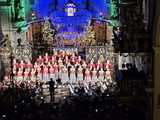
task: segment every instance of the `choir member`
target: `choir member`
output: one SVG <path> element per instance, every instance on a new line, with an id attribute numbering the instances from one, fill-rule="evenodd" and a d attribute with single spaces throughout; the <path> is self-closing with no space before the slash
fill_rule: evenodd
<path id="1" fill-rule="evenodd" d="M 91 71 L 92 70 L 95 68 L 95 65 L 92 59 L 88 65 L 88 67 Z"/>
<path id="2" fill-rule="evenodd" d="M 21 60 L 19 64 L 19 67 L 23 70 L 25 68 L 25 64 L 23 60 Z"/>
<path id="3" fill-rule="evenodd" d="M 99 81 L 103 81 L 104 79 L 104 71 L 102 67 L 99 71 L 98 81 L 99 79 Z"/>
<path id="4" fill-rule="evenodd" d="M 81 60 L 81 56 L 78 56 L 77 61 L 80 65 L 82 58 Z"/>
<path id="5" fill-rule="evenodd" d="M 63 58 L 64 60 L 65 56 L 65 51 L 62 51 L 61 54 L 61 58 Z"/>
<path id="6" fill-rule="evenodd" d="M 32 67 L 30 74 L 30 79 L 31 81 L 35 81 L 36 79 L 36 70 L 33 68 Z"/>
<path id="7" fill-rule="evenodd" d="M 51 61 L 53 65 L 56 61 L 56 56 L 54 55 L 52 55 L 51 60 Z"/>
<path id="8" fill-rule="evenodd" d="M 49 81 L 49 73 L 48 66 L 46 64 L 43 69 L 43 80 L 45 81 Z"/>
<path id="9" fill-rule="evenodd" d="M 76 60 L 76 57 L 74 53 L 73 53 L 71 57 L 70 58 L 71 63 L 74 64 L 75 64 Z"/>
<path id="10" fill-rule="evenodd" d="M 85 71 L 85 77 L 84 75 L 85 79 L 84 78 L 85 82 L 90 83 L 91 81 L 91 73 L 89 69 L 87 68 Z"/>
<path id="11" fill-rule="evenodd" d="M 50 75 L 49 74 L 50 78 L 51 79 L 54 81 L 56 80 L 55 77 L 55 70 L 53 66 L 52 66 L 50 67 L 49 68 L 49 73 Z"/>
<path id="12" fill-rule="evenodd" d="M 105 73 L 105 80 L 110 81 L 112 79 L 111 76 L 111 72 L 108 68 Z"/>
<path id="13" fill-rule="evenodd" d="M 36 62 L 40 64 L 44 61 L 41 55 L 40 55 L 37 60 Z"/>
<path id="14" fill-rule="evenodd" d="M 70 62 L 69 61 L 68 55 L 66 55 L 65 58 L 64 62 L 65 60 L 65 64 L 66 63 Z"/>
<path id="15" fill-rule="evenodd" d="M 106 69 L 110 69 L 111 70 L 112 69 L 112 65 L 110 61 L 111 60 L 107 60 L 105 64 L 104 62 L 104 68 Z"/>
<path id="16" fill-rule="evenodd" d="M 42 79 L 43 81 L 42 74 L 42 70 L 40 66 L 39 65 L 36 69 L 37 73 L 37 79 L 41 81 Z"/>
<path id="17" fill-rule="evenodd" d="M 70 69 L 70 83 L 76 83 L 76 71 L 74 66 L 73 65 Z"/>
<path id="18" fill-rule="evenodd" d="M 80 66 L 80 64 L 77 60 L 76 63 L 74 65 L 76 68 Z"/>
<path id="19" fill-rule="evenodd" d="M 33 69 L 37 69 L 39 66 L 37 62 L 35 62 L 33 67 L 35 68 Z"/>
<path id="20" fill-rule="evenodd" d="M 13 59 L 13 67 L 16 66 L 14 67 L 18 68 L 18 63 L 16 59 Z"/>
<path id="21" fill-rule="evenodd" d="M 47 54 L 49 53 L 45 53 L 44 59 L 44 63 L 48 64 L 48 63 L 50 59 L 49 55 Z"/>
<path id="22" fill-rule="evenodd" d="M 25 66 L 27 68 L 31 69 L 33 65 L 32 64 L 30 60 L 28 60 Z"/>
<path id="23" fill-rule="evenodd" d="M 96 66 L 97 70 L 101 70 L 99 69 L 103 68 L 103 64 L 99 61 L 101 60 L 98 60 Z"/>
<path id="24" fill-rule="evenodd" d="M 79 81 L 83 81 L 83 69 L 81 65 L 78 67 L 77 74 L 77 80 Z"/>
<path id="25" fill-rule="evenodd" d="M 29 75 L 30 73 L 29 68 L 26 68 L 24 72 L 24 76 L 23 77 L 24 81 L 27 81 L 31 79 L 29 79 Z"/>
<path id="26" fill-rule="evenodd" d="M 69 82 L 69 78 L 68 71 L 67 67 L 64 66 L 62 69 L 62 83 L 64 84 Z"/>
<path id="27" fill-rule="evenodd" d="M 19 68 L 17 72 L 17 79 L 18 81 L 22 81 L 23 79 L 23 69 L 21 68 Z"/>
<path id="28" fill-rule="evenodd" d="M 59 67 L 57 63 L 55 62 L 53 66 L 55 70 L 55 80 L 57 80 L 59 76 L 58 73 L 59 75 Z"/>
<path id="29" fill-rule="evenodd" d="M 97 82 L 98 78 L 97 75 L 97 71 L 95 67 L 92 72 L 92 80 L 94 83 Z"/>
<path id="30" fill-rule="evenodd" d="M 85 61 L 83 59 L 82 65 L 83 69 L 86 69 L 87 67 L 87 65 Z"/>
<path id="31" fill-rule="evenodd" d="M 16 77 L 17 69 L 16 65 L 14 65 L 12 70 L 13 72 L 13 78 L 15 81 Z"/>

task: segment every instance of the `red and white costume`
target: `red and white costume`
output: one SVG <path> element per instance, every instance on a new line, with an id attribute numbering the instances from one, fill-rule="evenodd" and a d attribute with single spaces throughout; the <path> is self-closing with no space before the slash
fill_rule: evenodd
<path id="1" fill-rule="evenodd" d="M 21 60 L 21 62 L 19 64 L 19 68 L 23 69 L 23 67 L 24 69 L 26 65 L 25 64 L 23 60 Z"/>
<path id="2" fill-rule="evenodd" d="M 97 71 L 95 67 L 94 70 L 92 72 L 92 80 L 93 82 L 97 82 L 98 78 L 97 75 Z"/>
<path id="3" fill-rule="evenodd" d="M 110 61 L 108 59 L 107 61 L 104 65 L 104 68 L 107 69 L 112 69 L 112 65 Z"/>
<path id="4" fill-rule="evenodd" d="M 39 66 L 37 62 L 35 62 L 34 65 L 34 69 L 37 69 Z"/>
<path id="5" fill-rule="evenodd" d="M 85 61 L 84 60 L 82 65 L 83 69 L 86 69 L 87 67 L 87 65 Z"/>
<path id="6" fill-rule="evenodd" d="M 30 69 L 33 67 L 33 66 L 30 60 L 29 59 L 25 66 L 26 67 Z"/>
<path id="7" fill-rule="evenodd" d="M 63 84 L 69 82 L 69 78 L 68 71 L 67 67 L 64 66 L 62 70 L 62 74 L 61 79 Z"/>
<path id="8" fill-rule="evenodd" d="M 30 77 L 29 74 L 30 74 L 29 69 L 25 69 L 23 78 L 25 81 L 30 80 L 29 77 Z"/>
<path id="9" fill-rule="evenodd" d="M 65 51 L 62 51 L 61 54 L 61 58 L 65 58 Z"/>
<path id="10" fill-rule="evenodd" d="M 30 73 L 30 77 L 31 81 L 35 81 L 36 79 L 36 70 L 33 68 L 32 68 Z"/>
<path id="11" fill-rule="evenodd" d="M 104 67 L 103 66 L 103 65 L 98 59 L 96 67 L 97 69 L 98 70 Z"/>
<path id="12" fill-rule="evenodd" d="M 20 68 L 19 67 L 17 74 L 17 80 L 19 81 L 23 80 L 23 70 Z"/>
<path id="13" fill-rule="evenodd" d="M 77 67 L 80 66 L 80 63 L 76 61 L 75 65 L 73 66 Z"/>
<path id="14" fill-rule="evenodd" d="M 50 60 L 49 56 L 45 55 L 44 58 L 44 63 L 46 63 L 47 64 Z"/>
<path id="15" fill-rule="evenodd" d="M 69 61 L 68 55 L 66 55 L 65 58 L 65 63 L 68 63 Z"/>
<path id="16" fill-rule="evenodd" d="M 48 66 L 44 66 L 43 71 L 43 80 L 48 81 L 49 81 L 49 73 Z"/>
<path id="17" fill-rule="evenodd" d="M 82 58 L 81 60 L 81 56 L 78 56 L 77 61 L 80 65 Z"/>
<path id="18" fill-rule="evenodd" d="M 42 80 L 42 71 L 40 66 L 38 66 L 36 70 L 37 70 L 37 78 L 38 80 Z"/>
<path id="19" fill-rule="evenodd" d="M 59 76 L 58 73 L 59 75 L 59 67 L 56 62 L 53 66 L 55 70 L 55 80 L 57 80 Z"/>
<path id="20" fill-rule="evenodd" d="M 73 54 L 70 58 L 71 63 L 74 64 L 76 63 L 76 56 Z"/>
<path id="21" fill-rule="evenodd" d="M 83 69 L 80 65 L 77 72 L 77 80 L 79 81 L 83 81 Z"/>
<path id="22" fill-rule="evenodd" d="M 50 76 L 50 80 L 51 78 L 55 81 L 56 80 L 55 77 L 55 69 L 52 65 L 49 69 Z"/>
<path id="23" fill-rule="evenodd" d="M 15 66 L 14 65 L 12 70 L 14 75 L 13 77 L 14 81 L 16 79 L 17 67 Z"/>
<path id="24" fill-rule="evenodd" d="M 56 61 L 56 56 L 53 55 L 51 58 L 52 63 L 53 65 Z"/>
<path id="25" fill-rule="evenodd" d="M 59 68 L 59 72 L 62 68 L 63 66 L 64 68 L 63 62 L 60 58 L 58 62 Z"/>
<path id="26" fill-rule="evenodd" d="M 89 70 L 87 68 L 85 71 L 85 82 L 87 82 L 87 83 L 91 82 L 91 74 Z"/>
<path id="27" fill-rule="evenodd" d="M 99 72 L 98 80 L 101 81 L 105 80 L 104 79 L 104 71 L 102 67 Z"/>
<path id="28" fill-rule="evenodd" d="M 44 61 L 42 57 L 43 56 L 39 56 L 37 60 L 38 63 L 40 64 Z"/>
<path id="29" fill-rule="evenodd" d="M 70 82 L 72 83 L 76 83 L 76 75 L 74 66 L 73 65 L 70 69 Z"/>
<path id="30" fill-rule="evenodd" d="M 112 78 L 111 75 L 111 71 L 107 69 L 107 71 L 105 73 L 105 78 L 108 82 L 109 79 L 109 82 Z"/>
<path id="31" fill-rule="evenodd" d="M 88 65 L 89 70 L 91 70 L 95 68 L 95 65 L 92 60 Z"/>
<path id="32" fill-rule="evenodd" d="M 15 58 L 13 61 L 13 67 L 19 68 L 17 67 L 19 67 L 18 64 L 17 60 Z"/>

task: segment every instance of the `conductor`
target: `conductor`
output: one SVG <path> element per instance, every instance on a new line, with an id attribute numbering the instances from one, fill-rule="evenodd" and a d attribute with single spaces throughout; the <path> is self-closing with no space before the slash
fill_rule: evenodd
<path id="1" fill-rule="evenodd" d="M 52 78 L 51 78 L 49 82 L 49 88 L 51 100 L 50 102 L 54 102 L 55 89 L 54 85 L 55 87 L 55 83 Z"/>

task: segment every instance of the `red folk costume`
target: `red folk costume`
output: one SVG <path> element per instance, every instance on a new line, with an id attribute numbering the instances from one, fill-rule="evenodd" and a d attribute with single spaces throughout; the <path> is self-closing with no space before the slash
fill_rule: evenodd
<path id="1" fill-rule="evenodd" d="M 30 68 L 34 67 L 33 66 L 31 62 L 29 60 L 25 65 L 25 67 Z"/>
<path id="2" fill-rule="evenodd" d="M 37 67 L 36 71 L 37 69 L 37 76 L 39 80 L 42 80 L 42 71 L 40 66 L 38 67 Z"/>
<path id="3" fill-rule="evenodd" d="M 45 60 L 41 57 L 43 56 L 39 56 L 37 60 L 38 63 L 40 64 Z"/>
<path id="4" fill-rule="evenodd" d="M 85 61 L 84 60 L 82 66 L 84 69 L 88 66 L 87 65 Z"/>
<path id="5" fill-rule="evenodd" d="M 27 70 L 25 70 L 24 75 L 24 80 L 29 80 L 30 72 Z"/>
<path id="6" fill-rule="evenodd" d="M 88 67 L 90 70 L 94 69 L 96 65 L 92 62 L 91 61 L 88 65 Z"/>
<path id="7" fill-rule="evenodd" d="M 54 74 L 55 73 L 55 69 L 52 65 L 49 69 L 50 74 Z"/>
<path id="8" fill-rule="evenodd" d="M 109 71 L 108 69 L 105 73 L 105 79 L 107 80 L 111 80 L 112 78 L 110 69 Z"/>
<path id="9" fill-rule="evenodd" d="M 16 65 L 15 67 L 14 65 L 12 70 L 14 75 L 16 75 L 17 70 Z"/>
<path id="10" fill-rule="evenodd" d="M 81 59 L 82 61 L 81 56 L 78 56 L 77 60 L 76 60 L 80 65 Z"/>
<path id="11" fill-rule="evenodd" d="M 32 81 L 36 80 L 36 72 L 34 68 L 32 68 L 30 75 L 30 77 Z"/>
<path id="12" fill-rule="evenodd" d="M 35 62 L 34 65 L 34 69 L 37 69 L 39 66 L 37 62 Z"/>
<path id="13" fill-rule="evenodd" d="M 43 70 L 43 74 L 46 74 L 44 75 L 48 74 L 49 71 L 47 66 L 45 66 Z"/>
<path id="14" fill-rule="evenodd" d="M 76 58 L 73 54 L 70 58 L 70 60 L 74 65 L 76 62 Z"/>
<path id="15" fill-rule="evenodd" d="M 16 59 L 14 59 L 13 62 L 13 67 L 19 68 L 18 67 L 18 63 Z"/>
<path id="16" fill-rule="evenodd" d="M 17 80 L 23 80 L 23 70 L 19 69 L 17 73 Z"/>
<path id="17" fill-rule="evenodd" d="M 65 58 L 65 63 L 68 63 L 69 61 L 68 55 L 66 55 Z"/>
<path id="18" fill-rule="evenodd" d="M 31 73 L 29 71 L 25 71 L 24 73 L 24 77 L 29 77 L 29 73 Z"/>
<path id="19" fill-rule="evenodd" d="M 48 63 L 50 59 L 50 58 L 47 53 L 46 53 L 44 57 L 45 64 L 46 63 Z"/>
<path id="20" fill-rule="evenodd" d="M 37 69 L 36 69 L 38 74 L 42 73 L 41 67 L 37 67 Z"/>
<path id="21" fill-rule="evenodd" d="M 61 58 L 64 58 L 65 56 L 65 52 L 63 50 L 61 53 Z"/>
<path id="22" fill-rule="evenodd" d="M 30 74 L 32 78 L 33 77 L 37 74 L 36 73 L 35 69 L 32 69 Z"/>
<path id="23" fill-rule="evenodd" d="M 104 63 L 104 67 L 107 69 L 112 69 L 112 65 L 110 61 L 108 59 L 106 63 Z"/>
<path id="24" fill-rule="evenodd" d="M 19 68 L 23 68 L 21 69 L 25 68 L 26 65 L 25 64 L 23 60 L 21 60 L 21 62 L 19 64 Z"/>
<path id="25" fill-rule="evenodd" d="M 97 64 L 96 65 L 97 70 L 103 68 L 103 64 L 98 60 Z"/>
<path id="26" fill-rule="evenodd" d="M 87 69 L 86 68 L 85 75 L 85 80 L 86 82 L 90 82 L 91 80 L 91 74 L 89 70 Z"/>
<path id="27" fill-rule="evenodd" d="M 56 62 L 56 56 L 53 55 L 51 58 L 52 64 Z"/>

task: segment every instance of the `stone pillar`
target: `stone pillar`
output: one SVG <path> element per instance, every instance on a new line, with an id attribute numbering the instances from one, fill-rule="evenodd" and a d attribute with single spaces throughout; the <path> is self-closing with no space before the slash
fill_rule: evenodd
<path id="1" fill-rule="evenodd" d="M 159 15 L 158 21 L 156 27 L 157 25 L 156 35 L 156 39 L 154 51 L 154 99 L 153 110 L 153 114 L 154 120 L 160 120 L 160 17 Z"/>

